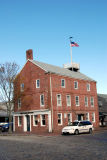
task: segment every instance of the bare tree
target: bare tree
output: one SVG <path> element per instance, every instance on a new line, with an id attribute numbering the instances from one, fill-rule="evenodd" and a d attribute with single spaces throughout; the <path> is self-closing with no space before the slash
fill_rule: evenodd
<path id="1" fill-rule="evenodd" d="M 9 123 L 12 122 L 12 114 L 13 110 L 14 98 L 14 87 L 13 83 L 19 69 L 19 67 L 15 62 L 11 63 L 12 62 L 7 62 L 4 64 L 0 64 L 0 101 L 4 102 L 4 105 L 5 103 L 7 109 L 7 113 L 9 117 Z M 9 131 L 10 133 L 11 131 L 11 126 L 10 124 Z"/>

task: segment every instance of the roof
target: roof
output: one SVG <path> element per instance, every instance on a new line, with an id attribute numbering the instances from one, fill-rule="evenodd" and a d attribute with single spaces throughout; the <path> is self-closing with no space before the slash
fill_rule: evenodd
<path id="1" fill-rule="evenodd" d="M 41 62 L 40 62 L 33 60 L 28 60 L 39 67 L 47 72 L 57 74 L 63 76 L 71 77 L 72 78 L 84 80 L 91 81 L 96 81 L 83 74 L 78 71 L 79 72 L 72 71 L 68 69 L 56 66 L 48 64 Z"/>

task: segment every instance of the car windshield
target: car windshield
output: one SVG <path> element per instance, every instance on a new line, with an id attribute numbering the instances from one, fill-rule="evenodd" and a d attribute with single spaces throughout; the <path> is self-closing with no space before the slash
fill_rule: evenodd
<path id="1" fill-rule="evenodd" d="M 69 126 L 77 126 L 79 122 L 72 122 L 67 125 Z"/>

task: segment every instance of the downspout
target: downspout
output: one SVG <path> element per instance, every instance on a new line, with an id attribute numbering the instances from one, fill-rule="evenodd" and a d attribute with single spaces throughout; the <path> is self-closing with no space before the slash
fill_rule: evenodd
<path id="1" fill-rule="evenodd" d="M 51 115 L 52 119 L 51 121 L 52 125 L 52 133 L 53 131 L 53 109 L 52 96 L 52 85 L 51 72 L 50 75 L 50 91 L 51 103 L 51 113 L 52 117 Z"/>

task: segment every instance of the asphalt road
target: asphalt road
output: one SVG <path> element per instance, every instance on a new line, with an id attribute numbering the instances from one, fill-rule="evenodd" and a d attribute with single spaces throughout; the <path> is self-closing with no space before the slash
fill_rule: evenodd
<path id="1" fill-rule="evenodd" d="M 107 160 L 107 131 L 102 131 L 104 132 L 98 132 L 91 135 L 89 134 L 83 134 L 76 136 L 77 135 L 73 135 L 61 136 L 63 135 L 55 136 L 37 136 L 33 135 L 27 136 L 20 136 L 16 135 L 12 136 L 0 136 L 0 160 Z"/>

